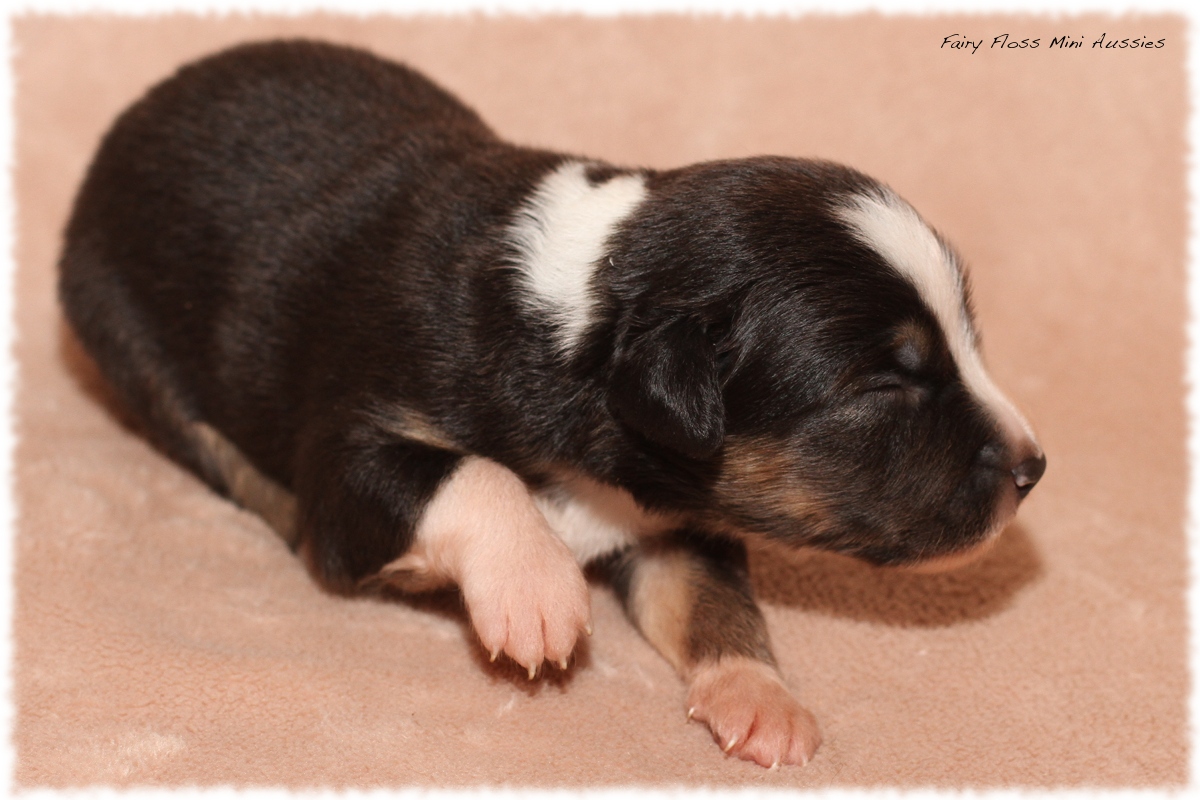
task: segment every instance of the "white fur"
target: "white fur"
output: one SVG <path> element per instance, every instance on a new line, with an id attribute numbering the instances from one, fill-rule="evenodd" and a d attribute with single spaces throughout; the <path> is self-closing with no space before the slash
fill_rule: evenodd
<path id="1" fill-rule="evenodd" d="M 671 525 L 671 518 L 643 510 L 627 492 L 615 487 L 606 486 L 581 476 L 573 476 L 534 495 L 534 501 L 553 530 L 582 565 L 632 544 L 637 537 L 661 532 Z"/>
<path id="2" fill-rule="evenodd" d="M 837 213 L 853 229 L 859 239 L 876 251 L 904 277 L 913 284 L 938 321 L 967 388 L 995 417 L 1008 437 L 1015 442 L 1028 442 L 1036 447 L 1035 438 L 1029 424 L 994 383 L 983 365 L 976 343 L 976 338 L 965 305 L 963 280 L 961 272 L 953 257 L 912 207 L 889 191 L 882 196 L 862 194 L 853 196 Z"/>
<path id="3" fill-rule="evenodd" d="M 562 165 L 546 176 L 518 212 L 509 230 L 510 239 L 518 251 L 517 267 L 524 276 L 530 306 L 548 315 L 559 327 L 559 346 L 566 351 L 576 345 L 592 318 L 591 278 L 596 265 L 604 255 L 606 242 L 616 228 L 644 199 L 646 191 L 641 175 L 619 175 L 601 184 L 590 185 L 585 174 L 586 163 L 573 161 Z"/>
<path id="4" fill-rule="evenodd" d="M 494 656 L 502 650 L 528 669 L 531 677 L 545 658 L 564 666 L 579 633 L 590 628 L 590 601 L 586 583 L 573 555 L 549 527 L 522 480 L 507 468 L 485 458 L 470 456 L 444 481 L 422 513 L 410 551 L 382 569 L 384 579 L 398 578 L 400 585 L 423 589 L 449 582 L 458 583 L 474 627 L 484 647 Z"/>

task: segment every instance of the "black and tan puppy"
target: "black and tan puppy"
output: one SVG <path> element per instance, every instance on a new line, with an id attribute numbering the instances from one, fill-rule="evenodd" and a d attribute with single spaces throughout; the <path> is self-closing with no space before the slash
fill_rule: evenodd
<path id="1" fill-rule="evenodd" d="M 764 765 L 807 762 L 820 742 L 816 723 L 783 686 L 747 578 L 745 544 L 752 539 L 842 552 L 879 564 L 950 563 L 987 545 L 1008 522 L 1046 464 L 1028 425 L 990 380 L 981 362 L 961 268 L 951 250 L 901 198 L 865 175 L 828 163 L 776 157 L 706 163 L 674 170 L 632 169 L 504 143 L 470 110 L 414 71 L 361 52 L 306 41 L 243 46 L 185 67 L 126 111 L 105 138 L 73 209 L 61 263 L 61 302 L 80 339 L 155 443 L 217 490 L 263 515 L 301 553 L 322 585 L 347 593 L 385 581 L 410 590 L 458 584 L 482 646 L 494 657 L 502 651 L 534 673 L 545 659 L 564 667 L 591 614 L 581 564 L 606 557 L 632 620 L 689 684 L 688 714 L 709 724 L 722 748 Z"/>

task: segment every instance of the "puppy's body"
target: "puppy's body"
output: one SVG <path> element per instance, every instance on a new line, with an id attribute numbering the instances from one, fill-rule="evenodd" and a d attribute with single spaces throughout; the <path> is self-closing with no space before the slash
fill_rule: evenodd
<path id="1" fill-rule="evenodd" d="M 952 254 L 903 201 L 869 178 L 834 164 L 772 158 L 704 164 L 666 172 L 631 169 L 502 143 L 470 110 L 413 71 L 346 48 L 292 41 L 241 47 L 186 67 L 126 112 L 108 134 L 84 184 L 67 231 L 60 290 L 66 312 L 84 344 L 159 446 L 219 490 L 264 515 L 301 553 L 326 587 L 349 592 L 383 579 L 414 590 L 454 581 L 461 587 L 479 637 L 494 657 L 501 649 L 533 671 L 545 659 L 564 664 L 588 618 L 587 591 L 578 564 L 611 556 L 615 583 L 637 625 L 691 683 L 690 714 L 710 725 L 724 747 L 765 765 L 807 761 L 819 742 L 815 724 L 780 682 L 745 570 L 745 536 L 832 549 L 888 564 L 959 555 L 995 537 L 1045 462 L 1024 421 L 991 383 L 979 362 L 962 276 Z"/>

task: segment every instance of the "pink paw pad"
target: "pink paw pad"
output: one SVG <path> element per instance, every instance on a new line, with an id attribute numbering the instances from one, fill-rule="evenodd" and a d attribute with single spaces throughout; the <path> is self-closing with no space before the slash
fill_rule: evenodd
<path id="1" fill-rule="evenodd" d="M 785 764 L 804 766 L 812 758 L 822 741 L 815 717 L 794 699 L 773 667 L 750 658 L 727 658 L 700 668 L 693 676 L 688 697 L 689 719 L 707 723 L 718 744 L 725 752 L 770 768 Z"/>

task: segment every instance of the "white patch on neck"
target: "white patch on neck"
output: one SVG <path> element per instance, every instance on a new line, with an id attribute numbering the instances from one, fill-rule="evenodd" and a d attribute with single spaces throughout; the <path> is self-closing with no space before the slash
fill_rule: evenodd
<path id="1" fill-rule="evenodd" d="M 581 475 L 561 475 L 558 482 L 533 494 L 534 502 L 545 517 L 551 528 L 568 547 L 581 565 L 631 545 L 640 537 L 662 533 L 678 523 L 677 518 L 644 510 L 625 490 L 601 484 Z"/>
<path id="2" fill-rule="evenodd" d="M 902 276 L 912 283 L 939 323 L 966 387 L 995 417 L 1006 435 L 1013 441 L 1036 441 L 1030 425 L 994 383 L 984 367 L 975 342 L 975 334 L 965 306 L 963 277 L 953 258 L 913 208 L 895 194 L 885 190 L 882 195 L 860 194 L 853 196 L 834 213 L 850 226 L 860 240 L 878 253 Z"/>
<path id="3" fill-rule="evenodd" d="M 591 279 L 596 266 L 605 253 L 605 245 L 619 223 L 635 210 L 647 193 L 641 175 L 618 175 L 601 184 L 591 185 L 585 175 L 586 163 L 573 161 L 563 164 L 547 175 L 518 211 L 508 233 L 518 252 L 517 267 L 523 275 L 528 294 L 527 303 L 535 309 L 548 315 L 559 329 L 558 345 L 565 351 L 576 345 L 592 319 Z"/>

